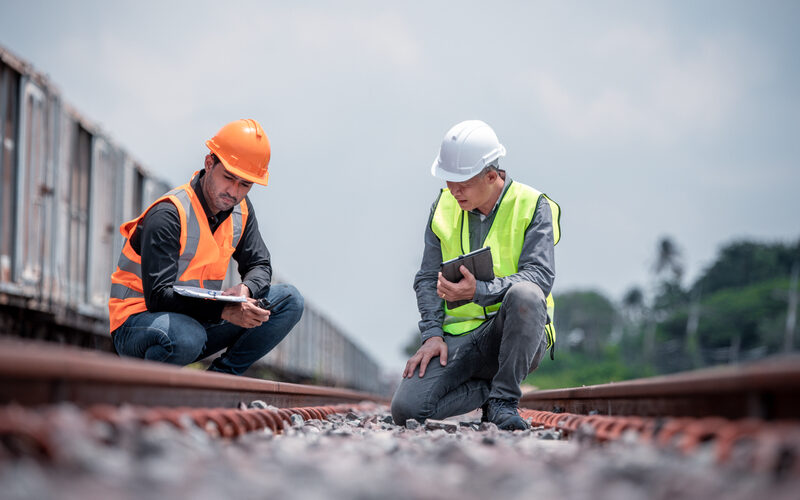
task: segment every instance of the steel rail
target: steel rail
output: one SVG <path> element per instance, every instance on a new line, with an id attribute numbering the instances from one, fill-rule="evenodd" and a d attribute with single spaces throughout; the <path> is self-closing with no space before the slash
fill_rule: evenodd
<path id="1" fill-rule="evenodd" d="M 525 394 L 520 401 L 520 407 L 533 410 L 564 412 L 581 415 L 598 414 L 603 415 L 697 417 L 715 416 L 731 419 L 756 418 L 768 420 L 785 419 L 800 419 L 800 356 L 787 356 L 744 365 L 733 365 L 663 376 L 575 388 L 536 391 Z"/>
<path id="2" fill-rule="evenodd" d="M 164 407 L 236 407 L 239 403 L 260 400 L 277 408 L 333 405 L 365 401 L 386 402 L 386 397 L 345 389 L 295 384 L 206 372 L 159 363 L 119 357 L 105 353 L 40 342 L 27 342 L 10 340 L 0 340 L 0 404 L 14 403 L 25 406 L 47 405 L 67 401 L 82 407 L 101 404 L 116 405 L 122 404 Z"/>

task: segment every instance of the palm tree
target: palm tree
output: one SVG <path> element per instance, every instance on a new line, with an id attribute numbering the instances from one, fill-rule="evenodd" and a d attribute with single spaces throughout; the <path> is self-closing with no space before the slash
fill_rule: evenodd
<path id="1" fill-rule="evenodd" d="M 660 295 L 668 296 L 668 291 L 680 290 L 680 283 L 683 273 L 683 266 L 681 253 L 674 241 L 668 236 L 663 236 L 657 243 L 656 258 L 653 268 L 653 286 L 654 300 L 649 312 L 644 331 L 644 337 L 643 354 L 645 359 L 652 363 L 655 345 L 655 335 L 658 319 L 658 305 L 655 299 Z M 661 288 L 661 294 L 657 290 Z"/>
<path id="2" fill-rule="evenodd" d="M 627 291 L 623 297 L 622 302 L 623 308 L 629 320 L 633 323 L 638 323 L 641 319 L 643 313 L 644 303 L 644 295 L 641 288 L 637 286 L 633 286 Z"/>
<path id="3" fill-rule="evenodd" d="M 662 275 L 665 271 L 669 271 L 673 282 L 680 282 L 683 274 L 683 266 L 681 253 L 677 246 L 670 237 L 664 235 L 658 243 L 657 248 L 656 261 L 654 267 L 654 272 L 656 276 Z"/>

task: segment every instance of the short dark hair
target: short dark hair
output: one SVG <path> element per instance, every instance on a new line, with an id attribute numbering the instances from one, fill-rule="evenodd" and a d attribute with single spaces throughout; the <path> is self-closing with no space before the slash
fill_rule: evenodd
<path id="1" fill-rule="evenodd" d="M 219 159 L 215 153 L 210 153 L 210 154 L 212 161 L 212 165 L 216 165 L 217 163 L 221 163 L 220 159 Z"/>
<path id="2" fill-rule="evenodd" d="M 490 171 L 494 171 L 499 173 L 499 162 L 495 160 L 495 161 L 485 167 L 481 172 L 481 176 L 483 176 L 487 175 Z"/>

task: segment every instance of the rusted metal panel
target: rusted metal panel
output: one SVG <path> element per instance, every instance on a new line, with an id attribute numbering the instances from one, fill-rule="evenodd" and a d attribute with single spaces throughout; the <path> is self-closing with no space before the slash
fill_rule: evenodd
<path id="1" fill-rule="evenodd" d="M 88 268 L 87 285 L 87 301 L 89 306 L 104 312 L 109 298 L 109 278 L 115 267 L 114 244 L 115 229 L 119 225 L 115 219 L 116 180 L 120 175 L 122 160 L 121 155 L 103 137 L 95 137 L 93 143 L 89 219 L 89 240 L 88 257 L 91 264 Z"/>
<path id="2" fill-rule="evenodd" d="M 52 187 L 47 184 L 48 175 L 50 128 L 47 97 L 44 89 L 39 87 L 27 77 L 23 77 L 21 88 L 20 145 L 18 164 L 16 220 L 17 232 L 14 267 L 19 270 L 19 283 L 28 297 L 41 296 L 43 280 L 43 268 L 45 264 L 47 239 L 43 233 L 48 227 L 47 214 Z"/>
<path id="3" fill-rule="evenodd" d="M 16 228 L 16 198 L 19 113 L 19 94 L 20 74 L 4 62 L 0 62 L 0 284 L 10 284 L 13 280 L 13 264 L 15 245 L 14 233 Z M 4 54 L 0 47 L 0 55 Z"/>
<path id="4" fill-rule="evenodd" d="M 67 175 L 69 180 L 68 211 L 69 216 L 67 232 L 68 236 L 67 255 L 67 282 L 69 292 L 66 305 L 76 308 L 85 302 L 88 265 L 89 197 L 91 166 L 91 135 L 80 123 L 75 123 L 75 140 Z"/>

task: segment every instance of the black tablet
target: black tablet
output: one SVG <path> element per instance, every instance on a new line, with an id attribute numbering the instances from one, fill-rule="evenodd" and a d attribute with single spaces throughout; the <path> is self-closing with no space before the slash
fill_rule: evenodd
<path id="1" fill-rule="evenodd" d="M 494 279 L 493 264 L 491 252 L 489 247 L 484 247 L 479 249 L 444 262 L 441 265 L 441 270 L 443 277 L 449 281 L 454 282 L 460 281 L 463 276 L 459 269 L 462 264 L 475 276 L 476 280 L 485 281 L 490 281 Z M 470 302 L 468 299 L 454 302 L 447 301 L 447 306 L 451 309 L 465 304 Z"/>

